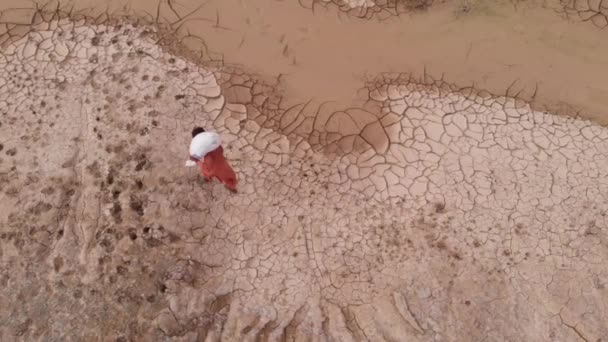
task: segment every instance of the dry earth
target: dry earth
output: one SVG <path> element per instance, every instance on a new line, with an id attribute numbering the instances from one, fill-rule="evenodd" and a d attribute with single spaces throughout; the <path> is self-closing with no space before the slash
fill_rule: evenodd
<path id="1" fill-rule="evenodd" d="M 230 0 L 208 3 L 212 19 L 200 19 L 189 34 L 182 32 L 193 6 L 169 2 L 132 4 L 132 8 L 100 15 L 83 0 L 70 11 L 3 2 L 0 60 L 0 341 L 605 341 L 608 337 L 608 137 L 605 90 L 606 46 L 600 20 L 608 6 L 589 1 L 590 16 L 579 2 L 527 7 L 534 15 L 516 18 L 523 27 L 562 21 L 561 41 L 551 41 L 554 47 L 578 39 L 578 51 L 552 50 L 525 35 L 527 50 L 508 34 L 483 56 L 468 55 L 476 66 L 448 57 L 450 47 L 466 52 L 461 44 L 485 19 L 502 28 L 512 19 L 501 4 L 441 1 L 412 3 L 360 1 L 315 3 L 315 14 L 302 8 L 311 4 L 261 1 L 255 6 Z M 218 130 L 226 143 L 226 152 L 240 178 L 239 194 L 232 194 L 218 183 L 204 184 L 195 170 L 183 167 L 193 124 Z M 438 56 L 422 44 L 418 52 L 399 56 L 383 52 L 346 58 L 358 45 L 378 47 L 383 38 L 364 34 L 385 29 L 387 45 L 398 41 L 399 19 L 424 31 L 456 9 L 469 17 L 436 28 Z M 329 36 L 315 45 L 276 43 L 274 32 L 297 29 L 302 17 L 312 21 L 306 28 L 314 37 Z M 262 20 L 276 20 L 276 27 L 267 30 L 232 26 L 242 13 L 250 13 L 256 28 L 264 27 Z M 450 82 L 415 72 L 428 63 L 452 73 Z M 542 111 L 538 108 L 579 108 L 587 119 Z M 514 78 L 547 85 L 530 92 L 512 84 Z M 461 85 L 476 79 L 488 90 L 502 86 L 502 94 Z M 493 66 L 510 57 L 522 64 L 505 69 Z M 533 59 L 537 51 L 556 54 L 548 63 Z M 463 32 L 450 33 L 449 25 L 462 25 Z M 364 27 L 350 36 L 343 28 Z M 331 21 L 337 31 L 320 31 Z M 329 61 L 330 67 L 321 65 L 315 54 Z M 293 17 L 273 16 L 282 11 L 293 13 Z M 474 14 L 482 8 L 499 14 Z M 515 51 L 505 55 L 501 44 Z M 324 54 L 323 45 L 337 54 Z M 330 40 L 340 34 L 344 42 Z"/>

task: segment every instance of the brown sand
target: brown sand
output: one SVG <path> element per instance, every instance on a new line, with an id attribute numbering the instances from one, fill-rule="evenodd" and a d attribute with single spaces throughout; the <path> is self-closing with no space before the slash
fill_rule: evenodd
<path id="1" fill-rule="evenodd" d="M 219 1 L 198 4 L 192 1 L 109 3 L 78 1 L 69 15 L 53 16 L 52 3 L 37 13 L 20 1 L 2 1 L 0 71 L 0 340 L 201 341 L 301 340 L 306 341 L 503 341 L 599 341 L 606 337 L 608 258 L 608 138 L 604 74 L 608 53 L 601 13 L 591 17 L 582 3 L 436 2 L 429 7 L 392 17 L 409 6 L 365 11 L 335 6 L 292 1 Z M 195 170 L 183 168 L 192 125 L 201 125 L 221 132 L 228 156 L 242 180 L 236 196 L 216 183 L 204 185 Z M 572 118 L 577 112 L 593 121 Z M 370 19 L 353 18 L 366 13 Z"/>

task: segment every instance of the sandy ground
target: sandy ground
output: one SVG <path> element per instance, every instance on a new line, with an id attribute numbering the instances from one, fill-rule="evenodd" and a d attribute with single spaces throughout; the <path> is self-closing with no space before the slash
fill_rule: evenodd
<path id="1" fill-rule="evenodd" d="M 80 1 L 62 7 L 1 0 L 0 51 L 0 341 L 604 341 L 608 336 L 608 133 L 605 30 L 608 7 L 601 2 L 551 2 L 353 1 L 350 5 L 307 1 L 107 2 Z M 226 154 L 240 177 L 239 193 L 234 195 L 218 183 L 205 184 L 195 170 L 184 167 L 192 126 L 217 130 L 225 141 Z"/>

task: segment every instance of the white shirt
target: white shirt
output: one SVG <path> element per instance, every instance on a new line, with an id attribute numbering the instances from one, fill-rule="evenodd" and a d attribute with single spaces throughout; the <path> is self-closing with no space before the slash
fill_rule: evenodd
<path id="1" fill-rule="evenodd" d="M 203 132 L 196 135 L 192 140 L 190 146 L 189 152 L 191 156 L 199 160 L 204 158 L 206 154 L 218 148 L 221 144 L 220 136 L 214 132 Z"/>

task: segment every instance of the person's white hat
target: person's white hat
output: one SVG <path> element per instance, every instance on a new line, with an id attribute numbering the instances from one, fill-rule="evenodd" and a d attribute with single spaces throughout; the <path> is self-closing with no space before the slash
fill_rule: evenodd
<path id="1" fill-rule="evenodd" d="M 195 166 L 196 164 L 195 160 L 200 160 L 204 158 L 206 154 L 218 148 L 221 144 L 220 136 L 214 132 L 209 132 L 205 131 L 200 133 L 193 137 L 190 145 L 189 152 L 191 158 L 186 162 L 186 166 L 189 167 Z"/>

